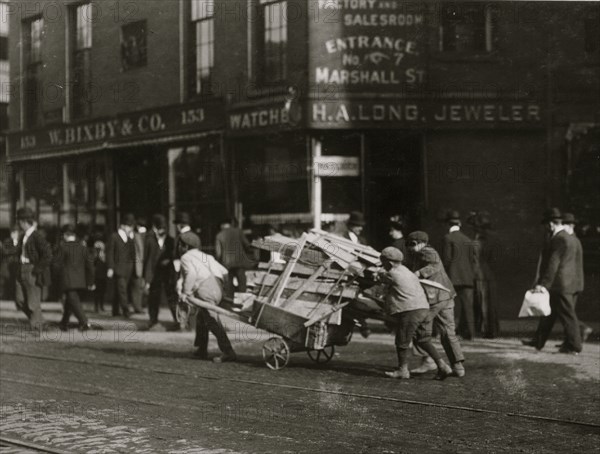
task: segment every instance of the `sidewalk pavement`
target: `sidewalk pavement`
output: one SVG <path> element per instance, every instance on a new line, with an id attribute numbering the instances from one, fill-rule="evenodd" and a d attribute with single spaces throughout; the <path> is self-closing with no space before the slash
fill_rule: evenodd
<path id="1" fill-rule="evenodd" d="M 133 322 L 137 330 L 144 331 L 148 324 L 148 314 L 131 314 L 130 319 L 112 316 L 110 310 L 99 313 L 94 312 L 93 302 L 82 302 L 84 309 L 91 323 L 104 329 L 114 329 L 116 323 L 130 326 Z M 538 318 L 527 318 L 529 319 L 500 320 L 500 338 L 529 338 L 535 332 L 538 322 Z M 23 313 L 16 309 L 14 301 L 0 300 L 0 320 L 9 319 L 26 319 Z M 43 302 L 42 308 L 46 321 L 59 323 L 62 312 L 62 304 L 58 302 Z M 228 331 L 237 331 L 241 329 L 249 336 L 255 334 L 262 333 L 262 331 L 233 319 L 220 316 L 222 322 Z M 177 324 L 173 322 L 171 311 L 167 308 L 161 308 L 159 312 L 159 320 L 167 331 L 176 331 Z M 383 323 L 377 320 L 369 320 L 369 327 L 374 334 L 385 334 L 390 333 Z M 591 342 L 600 340 L 600 321 L 585 321 L 594 331 L 587 341 Z M 562 324 L 558 322 L 553 326 L 552 337 L 557 339 L 563 336 Z M 74 317 L 70 317 L 72 326 L 76 326 Z M 357 334 L 356 338 L 361 338 Z"/>

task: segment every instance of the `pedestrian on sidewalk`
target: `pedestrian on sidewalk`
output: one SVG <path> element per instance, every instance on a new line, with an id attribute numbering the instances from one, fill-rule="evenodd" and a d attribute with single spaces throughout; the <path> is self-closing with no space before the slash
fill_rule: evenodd
<path id="1" fill-rule="evenodd" d="M 561 320 L 565 333 L 565 341 L 559 349 L 559 353 L 578 354 L 582 349 L 582 341 L 579 323 L 575 311 L 575 295 L 581 290 L 583 278 L 577 274 L 582 272 L 579 265 L 577 238 L 567 232 L 563 223 L 563 216 L 559 208 L 551 208 L 544 213 L 543 222 L 550 233 L 550 240 L 545 242 L 538 268 L 539 270 L 537 282 L 533 291 L 549 291 L 551 311 L 550 315 L 541 318 L 533 340 L 522 341 L 524 345 L 533 346 L 538 350 L 542 350 L 551 332 L 557 318 Z"/>
<path id="2" fill-rule="evenodd" d="M 403 234 L 404 226 L 403 218 L 399 215 L 395 215 L 390 218 L 389 229 L 389 235 L 392 241 L 391 246 L 399 249 L 406 257 L 406 241 Z"/>
<path id="3" fill-rule="evenodd" d="M 180 247 L 183 253 L 181 260 L 182 285 L 180 293 L 180 300 L 184 302 L 189 295 L 211 304 L 218 305 L 223 297 L 223 286 L 228 278 L 227 271 L 214 257 L 199 250 L 200 244 L 200 238 L 194 233 L 189 231 L 180 235 Z M 222 352 L 221 356 L 213 358 L 214 362 L 236 361 L 236 356 L 226 332 L 220 321 L 214 318 L 209 311 L 203 308 L 198 308 L 196 319 L 196 335 L 194 345 L 197 349 L 194 355 L 200 359 L 208 359 L 208 337 L 209 331 L 216 337 L 219 348 Z"/>
<path id="4" fill-rule="evenodd" d="M 147 230 L 145 218 L 137 218 L 133 233 L 133 238 L 135 249 L 135 259 L 134 274 L 132 278 L 131 289 L 131 295 L 132 305 L 136 314 L 140 314 L 144 313 L 145 285 L 143 274 L 144 271 L 145 241 Z"/>
<path id="5" fill-rule="evenodd" d="M 174 238 L 168 235 L 166 229 L 167 225 L 166 218 L 160 214 L 155 214 L 152 219 L 152 229 L 146 234 L 143 278 L 145 282 L 145 289 L 148 294 L 149 330 L 160 331 L 164 330 L 158 319 L 159 311 L 161 306 L 169 305 L 173 319 L 177 323 L 176 309 L 175 304 L 169 304 L 172 299 L 168 297 L 174 284 L 172 277 L 173 273 L 172 269 L 173 265 L 172 261 L 174 244 Z"/>
<path id="6" fill-rule="evenodd" d="M 52 258 L 51 248 L 44 236 L 38 231 L 34 213 L 30 208 L 26 207 L 17 210 L 17 218 L 22 234 L 18 246 L 19 264 L 16 294 L 16 304 L 26 315 L 33 329 L 42 329 L 44 321 L 41 306 L 43 287 L 50 285 L 50 266 Z"/>
<path id="7" fill-rule="evenodd" d="M 91 327 L 86 316 L 81 304 L 81 298 L 82 294 L 86 289 L 92 291 L 95 289 L 94 282 L 94 258 L 87 248 L 77 238 L 74 226 L 70 225 L 66 225 L 63 229 L 63 241 L 58 248 L 57 254 L 53 259 L 54 266 L 61 268 L 62 274 L 61 290 L 64 295 L 64 306 L 62 319 L 59 324 L 59 328 L 63 331 L 67 331 L 70 316 L 74 315 L 78 321 L 80 330 L 86 330 Z"/>
<path id="8" fill-rule="evenodd" d="M 575 241 L 577 247 L 576 252 L 576 271 L 577 283 L 576 292 L 573 298 L 574 307 L 576 307 L 580 295 L 584 289 L 584 274 L 583 251 L 581 242 L 575 232 L 575 227 L 577 222 L 575 214 L 566 212 L 563 217 L 563 224 L 565 227 L 565 231 L 572 236 Z M 591 327 L 579 320 L 579 326 L 582 342 L 586 341 L 593 331 Z"/>
<path id="9" fill-rule="evenodd" d="M 125 318 L 129 318 L 130 311 L 128 305 L 128 292 L 134 272 L 136 257 L 135 247 L 133 237 L 133 230 L 135 223 L 135 217 L 131 214 L 125 214 L 122 218 L 118 230 L 109 237 L 106 251 L 107 269 L 107 276 L 109 279 L 114 278 L 116 290 L 116 297 L 113 302 L 113 316 L 119 316 L 119 309 Z"/>
<path id="10" fill-rule="evenodd" d="M 476 262 L 475 275 L 474 302 L 477 309 L 475 312 L 476 326 L 485 338 L 492 339 L 498 336 L 500 330 L 496 304 L 497 304 L 496 281 L 493 265 L 496 258 L 494 256 L 498 250 L 498 243 L 496 235 L 492 228 L 492 224 L 488 213 L 484 211 L 475 214 L 473 221 L 473 226 L 475 230 L 475 237 L 474 242 L 478 256 Z"/>
<path id="11" fill-rule="evenodd" d="M 93 243 L 94 263 L 94 270 L 95 274 L 94 281 L 95 290 L 94 291 L 94 309 L 96 313 L 103 312 L 104 310 L 104 305 L 107 289 L 107 277 L 106 254 L 106 247 L 104 242 L 98 239 Z"/>
<path id="12" fill-rule="evenodd" d="M 474 302 L 475 269 L 477 268 L 477 249 L 473 241 L 461 231 L 460 213 L 454 209 L 447 213 L 446 220 L 449 229 L 443 240 L 442 262 L 456 292 L 455 305 L 455 317 L 457 331 L 467 340 L 472 340 L 475 335 Z"/>
<path id="13" fill-rule="evenodd" d="M 406 379 L 411 377 L 408 367 L 408 360 L 411 341 L 427 353 L 436 365 L 438 372 L 436 378 L 443 379 L 452 374 L 452 370 L 444 361 L 431 342 L 431 333 L 427 335 L 417 336 L 417 330 L 428 331 L 422 327 L 427 321 L 429 310 L 429 305 L 424 291 L 417 276 L 402 264 L 404 256 L 401 251 L 393 247 L 386 247 L 381 254 L 382 265 L 386 272 L 381 279 L 386 285 L 385 311 L 395 319 L 395 342 L 398 360 L 398 369 L 392 372 L 386 372 L 386 375 L 392 378 Z"/>
<path id="14" fill-rule="evenodd" d="M 3 297 L 8 300 L 16 300 L 16 289 L 19 267 L 19 251 L 20 233 L 19 226 L 15 223 L 10 232 L 10 237 L 5 239 L 2 246 L 2 262 L 1 266 L 6 278 Z M 20 306 L 24 304 L 21 300 L 17 305 Z"/>
<path id="15" fill-rule="evenodd" d="M 416 231 L 410 233 L 407 238 L 407 245 L 408 253 L 406 259 L 406 265 L 418 278 L 433 281 L 449 291 L 431 286 L 426 286 L 425 291 L 429 305 L 429 312 L 424 329 L 417 334 L 424 336 L 430 335 L 434 328 L 440 335 L 441 342 L 452 368 L 454 376 L 463 377 L 465 373 L 463 352 L 455 332 L 454 311 L 454 298 L 456 293 L 442 263 L 440 256 L 434 248 L 429 245 L 429 238 L 426 232 Z M 415 351 L 423 358 L 420 367 L 411 370 L 411 374 L 421 374 L 436 370 L 436 366 L 433 360 L 416 344 Z"/>
<path id="16" fill-rule="evenodd" d="M 241 228 L 235 227 L 236 219 L 226 219 L 221 224 L 221 231 L 216 235 L 215 246 L 215 258 L 228 270 L 229 282 L 228 281 L 230 293 L 237 292 L 246 292 L 247 288 L 246 279 L 246 269 L 251 268 L 253 263 L 249 256 L 251 247 Z"/>

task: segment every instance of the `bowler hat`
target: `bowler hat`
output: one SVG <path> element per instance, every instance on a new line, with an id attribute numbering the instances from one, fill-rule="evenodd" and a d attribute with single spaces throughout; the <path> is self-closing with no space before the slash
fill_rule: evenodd
<path id="1" fill-rule="evenodd" d="M 180 241 L 184 244 L 188 245 L 191 248 L 196 248 L 194 249 L 200 248 L 201 244 L 200 238 L 194 233 L 190 231 L 186 232 L 184 232 L 180 237 Z"/>
<path id="2" fill-rule="evenodd" d="M 348 221 L 347 220 L 348 225 L 360 226 L 364 226 L 366 223 L 363 213 L 358 211 L 352 211 L 350 214 Z"/>
<path id="3" fill-rule="evenodd" d="M 71 224 L 67 224 L 63 226 L 62 231 L 64 235 L 75 235 L 75 226 Z"/>
<path id="4" fill-rule="evenodd" d="M 446 221 L 460 221 L 460 213 L 456 210 L 449 210 L 446 214 Z"/>
<path id="5" fill-rule="evenodd" d="M 120 223 L 122 225 L 132 226 L 132 228 L 135 224 L 135 219 L 134 215 L 130 213 L 127 213 L 123 215 Z"/>
<path id="6" fill-rule="evenodd" d="M 407 241 L 415 241 L 419 243 L 428 243 L 429 239 L 428 235 L 426 232 L 420 231 L 413 231 L 415 232 L 411 232 L 407 237 Z"/>
<path id="7" fill-rule="evenodd" d="M 561 212 L 558 208 L 554 207 L 552 208 L 546 209 L 543 214 L 543 216 L 542 223 L 545 223 L 549 222 L 553 220 L 559 220 L 563 217 Z"/>
<path id="8" fill-rule="evenodd" d="M 160 214 L 154 214 L 152 220 L 152 225 L 157 229 L 165 229 L 166 227 L 166 217 Z"/>
<path id="9" fill-rule="evenodd" d="M 33 210 L 32 210 L 28 207 L 24 207 L 19 209 L 18 209 L 16 214 L 17 220 L 21 220 L 30 222 L 34 221 L 35 216 Z"/>
<path id="10" fill-rule="evenodd" d="M 187 224 L 187 225 L 191 224 L 191 219 L 189 213 L 185 212 L 181 212 L 177 213 L 173 222 L 175 224 Z"/>
<path id="11" fill-rule="evenodd" d="M 563 224 L 577 224 L 577 219 L 576 219 L 574 214 L 572 213 L 567 213 L 569 212 L 565 213 L 564 214 L 562 220 L 563 220 Z"/>
<path id="12" fill-rule="evenodd" d="M 491 220 L 489 212 L 485 211 L 482 211 L 477 214 L 476 221 L 475 220 L 476 224 L 477 227 L 486 228 L 490 228 L 492 227 Z"/>
<path id="13" fill-rule="evenodd" d="M 404 256 L 402 252 L 398 249 L 394 247 L 386 247 L 381 253 L 381 258 L 384 258 L 392 262 L 402 262 L 404 258 Z"/>

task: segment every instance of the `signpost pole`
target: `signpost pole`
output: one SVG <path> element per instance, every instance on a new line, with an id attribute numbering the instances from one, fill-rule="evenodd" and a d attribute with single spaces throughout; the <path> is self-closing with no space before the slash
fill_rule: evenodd
<path id="1" fill-rule="evenodd" d="M 320 140 L 316 138 L 313 138 L 311 143 L 312 153 L 311 177 L 312 187 L 312 198 L 311 202 L 313 217 L 313 225 L 315 229 L 321 229 L 322 199 L 322 182 L 317 167 L 316 160 L 321 157 L 322 151 L 322 145 Z"/>

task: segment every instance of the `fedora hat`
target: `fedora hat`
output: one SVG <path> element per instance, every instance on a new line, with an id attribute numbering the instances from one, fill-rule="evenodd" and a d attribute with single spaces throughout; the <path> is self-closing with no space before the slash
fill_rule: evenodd
<path id="1" fill-rule="evenodd" d="M 554 207 L 545 210 L 543 214 L 542 223 L 546 223 L 551 221 L 554 220 L 561 220 L 563 217 L 561 212 L 558 208 Z"/>
<path id="2" fill-rule="evenodd" d="M 33 222 L 35 218 L 35 217 L 34 213 L 32 209 L 28 207 L 26 207 L 18 209 L 16 214 L 17 220 L 22 221 Z"/>
<path id="3" fill-rule="evenodd" d="M 65 224 L 62 229 L 62 233 L 65 235 L 74 235 L 76 234 L 75 227 L 73 224 Z"/>
<path id="4" fill-rule="evenodd" d="M 562 220 L 563 220 L 563 224 L 572 224 L 574 225 L 578 223 L 578 222 L 574 214 L 572 213 L 567 213 L 564 213 Z"/>
<path id="5" fill-rule="evenodd" d="M 359 211 L 352 211 L 350 214 L 348 221 L 347 220 L 348 225 L 361 226 L 367 225 L 366 224 L 366 223 L 363 213 Z"/>
<path id="6" fill-rule="evenodd" d="M 173 222 L 175 224 L 191 224 L 191 218 L 188 212 L 180 212 L 178 213 L 177 213 Z"/>

